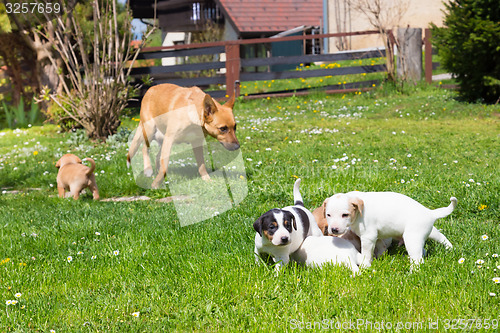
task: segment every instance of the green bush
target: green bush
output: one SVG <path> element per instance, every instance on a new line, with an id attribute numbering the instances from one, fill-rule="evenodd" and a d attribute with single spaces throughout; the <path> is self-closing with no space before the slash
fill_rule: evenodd
<path id="1" fill-rule="evenodd" d="M 0 106 L 3 110 L 8 128 L 17 128 L 19 127 L 24 128 L 39 122 L 40 115 L 40 111 L 39 107 L 33 99 L 29 104 L 30 106 L 30 110 L 25 110 L 25 104 L 22 96 L 17 106 L 9 105 L 3 101 Z"/>
<path id="2" fill-rule="evenodd" d="M 460 87 L 460 95 L 469 102 L 482 101 L 489 103 L 496 103 L 500 99 L 500 2 L 496 0 L 450 0 L 446 5 L 444 27 L 439 28 L 432 24 L 434 46 L 438 48 L 442 66 L 455 75 Z"/>
<path id="3" fill-rule="evenodd" d="M 44 112 L 45 117 L 46 117 L 48 122 L 53 123 L 59 125 L 62 131 L 67 131 L 83 127 L 79 124 L 66 113 L 63 108 L 54 102 L 52 102 L 49 106 Z M 72 107 L 68 104 L 64 104 L 64 107 L 68 109 Z"/>

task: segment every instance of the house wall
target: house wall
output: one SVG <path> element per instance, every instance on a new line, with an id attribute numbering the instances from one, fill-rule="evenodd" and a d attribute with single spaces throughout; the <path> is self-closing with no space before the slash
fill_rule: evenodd
<path id="1" fill-rule="evenodd" d="M 169 32 L 167 33 L 163 32 L 162 35 L 163 37 L 163 41 L 162 46 L 172 46 L 180 42 L 186 42 L 186 39 L 189 39 L 188 33 L 182 32 Z M 176 58 L 170 57 L 168 58 L 162 58 L 162 66 L 168 66 L 175 65 L 177 62 Z"/>
<path id="2" fill-rule="evenodd" d="M 403 27 L 421 28 L 424 29 L 429 27 L 430 23 L 434 23 L 438 26 L 442 26 L 444 16 L 443 11 L 445 7 L 442 0 L 382 0 L 382 3 L 393 7 L 399 3 L 404 2 L 409 4 L 408 9 L 400 22 L 395 22 L 394 17 L 387 17 L 388 28 Z M 356 31 L 375 30 L 366 17 L 362 14 L 353 10 L 349 11 L 347 4 L 348 0 L 328 0 L 328 25 L 329 33 L 343 32 L 348 31 Z M 347 41 L 350 45 L 351 50 L 378 47 L 385 45 L 379 35 L 368 35 L 364 36 L 349 37 Z M 338 41 L 330 37 L 329 44 L 329 51 L 334 52 L 338 51 Z M 340 25 L 340 32 L 338 27 Z"/>
<path id="3" fill-rule="evenodd" d="M 229 20 L 226 20 L 224 27 L 223 40 L 227 41 L 230 40 L 236 40 L 239 38 L 238 34 L 232 25 L 232 24 L 229 23 Z"/>

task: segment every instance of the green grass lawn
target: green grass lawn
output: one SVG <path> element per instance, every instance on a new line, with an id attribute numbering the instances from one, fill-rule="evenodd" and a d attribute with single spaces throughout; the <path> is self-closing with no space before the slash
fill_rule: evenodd
<path id="1" fill-rule="evenodd" d="M 277 332 L 312 327 L 343 328 L 347 331 L 373 331 L 377 329 L 440 332 L 454 324 L 483 325 L 499 323 L 500 284 L 493 279 L 500 276 L 499 173 L 499 107 L 457 102 L 454 92 L 423 86 L 399 91 L 386 86 L 368 93 L 332 96 L 323 95 L 237 102 L 235 112 L 248 185 L 248 196 L 236 207 L 200 223 L 181 227 L 173 204 L 153 200 L 132 202 L 94 202 L 89 192 L 78 201 L 57 198 L 55 161 L 66 152 L 96 159 L 101 198 L 138 195 L 160 198 L 170 194 L 169 190 L 146 190 L 137 186 L 125 160 L 127 145 L 118 138 L 105 144 L 87 141 L 77 134 L 60 134 L 54 125 L 34 126 L 27 129 L 0 131 L 0 328 L 1 332 L 69 332 L 123 332 L 224 331 Z M 410 196 L 430 208 L 448 206 L 451 195 L 458 197 L 458 206 L 451 216 L 437 221 L 436 225 L 455 246 L 449 251 L 429 240 L 426 245 L 428 256 L 419 271 L 411 274 L 409 260 L 403 247 L 394 247 L 359 276 L 352 278 L 348 269 L 334 266 L 314 269 L 290 265 L 276 277 L 273 268 L 256 265 L 253 254 L 254 238 L 253 222 L 267 210 L 292 204 L 292 186 L 297 177 L 302 178 L 301 191 L 307 208 L 315 208 L 334 193 L 354 190 L 367 191 L 397 191 Z M 133 116 L 123 118 L 123 127 L 132 128 L 138 124 Z M 452 319 L 470 320 L 460 324 Z"/>

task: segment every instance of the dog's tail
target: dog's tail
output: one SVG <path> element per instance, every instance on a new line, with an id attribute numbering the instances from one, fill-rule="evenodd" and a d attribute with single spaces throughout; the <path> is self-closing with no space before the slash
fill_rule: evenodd
<path id="1" fill-rule="evenodd" d="M 95 166 L 95 161 L 91 158 L 84 158 L 83 161 L 87 161 L 91 164 L 90 168 L 87 172 L 86 174 L 89 176 L 90 175 L 94 172 L 95 168 L 96 164 Z"/>
<path id="2" fill-rule="evenodd" d="M 300 192 L 299 188 L 301 180 L 299 177 L 295 182 L 293 190 L 294 201 L 294 205 L 303 206 L 304 206 L 303 200 L 301 195 Z"/>
<path id="3" fill-rule="evenodd" d="M 433 215 L 436 219 L 443 218 L 451 214 L 454 210 L 457 204 L 457 200 L 455 197 L 451 197 L 450 200 L 451 202 L 449 206 L 448 207 L 444 207 L 433 210 L 432 211 Z"/>

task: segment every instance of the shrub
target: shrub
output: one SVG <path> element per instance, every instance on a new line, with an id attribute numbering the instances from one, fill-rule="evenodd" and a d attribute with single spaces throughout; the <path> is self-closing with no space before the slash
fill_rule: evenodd
<path id="1" fill-rule="evenodd" d="M 65 108 L 69 110 L 71 106 L 67 104 L 63 104 L 64 108 L 60 106 L 54 102 L 51 102 L 47 108 L 44 112 L 45 117 L 47 118 L 47 122 L 53 123 L 59 125 L 63 131 L 67 131 L 73 129 L 79 129 L 83 127 L 72 118 L 68 114 L 65 110 Z"/>
<path id="2" fill-rule="evenodd" d="M 32 125 L 39 122 L 40 111 L 39 107 L 33 99 L 29 104 L 31 109 L 25 110 L 26 106 L 24 102 L 22 95 L 19 102 L 18 106 L 9 105 L 3 100 L 0 106 L 3 110 L 8 128 L 17 128 L 19 127 L 24 128 L 31 124 Z"/>
<path id="3" fill-rule="evenodd" d="M 432 24 L 434 46 L 438 49 L 443 67 L 455 75 L 458 82 L 460 95 L 468 101 L 483 101 L 489 103 L 499 102 L 500 94 L 500 43 L 500 2 L 496 0 L 451 0 L 446 4 L 444 27 L 439 28 Z"/>

